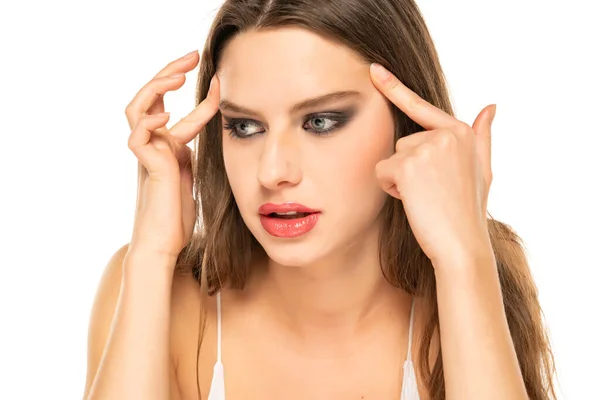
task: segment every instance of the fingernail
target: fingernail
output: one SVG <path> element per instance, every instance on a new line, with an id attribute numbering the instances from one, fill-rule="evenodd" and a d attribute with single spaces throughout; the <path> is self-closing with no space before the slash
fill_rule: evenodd
<path id="1" fill-rule="evenodd" d="M 214 81 L 215 81 L 215 75 L 213 75 L 213 77 L 211 79 L 208 91 L 208 94 L 210 94 L 212 90 Z"/>
<path id="2" fill-rule="evenodd" d="M 491 123 L 494 119 L 496 114 L 497 105 L 495 104 L 494 103 L 490 109 L 490 121 Z"/>
<path id="3" fill-rule="evenodd" d="M 169 75 L 169 78 L 178 78 L 185 75 L 184 73 L 176 73 Z"/>
<path id="4" fill-rule="evenodd" d="M 375 77 L 378 79 L 382 80 L 382 81 L 388 78 L 391 74 L 390 72 L 381 65 L 377 63 L 371 63 L 371 68 Z"/>
<path id="5" fill-rule="evenodd" d="M 197 50 L 194 50 L 183 57 L 184 59 L 188 59 L 193 57 L 197 52 Z"/>

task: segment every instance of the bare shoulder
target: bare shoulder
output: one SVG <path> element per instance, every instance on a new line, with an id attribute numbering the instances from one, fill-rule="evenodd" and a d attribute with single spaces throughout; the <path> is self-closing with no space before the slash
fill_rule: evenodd
<path id="1" fill-rule="evenodd" d="M 171 334 L 170 349 L 172 367 L 171 372 L 172 389 L 180 393 L 172 393 L 172 398 L 180 398 L 191 399 L 196 398 L 196 358 L 202 324 L 210 329 L 214 306 L 211 307 L 211 298 L 204 307 L 199 284 L 191 272 L 177 270 L 174 274 L 171 298 L 171 313 L 170 330 Z M 88 394 L 101 361 L 110 332 L 121 289 L 123 266 L 130 246 L 126 244 L 118 249 L 111 257 L 107 263 L 98 285 L 89 320 L 88 339 L 87 370 L 84 399 Z M 207 371 L 202 365 L 210 363 L 211 348 L 215 348 L 208 339 L 200 359 L 200 382 L 203 387 L 204 370 L 211 373 L 207 377 L 209 386 L 212 375 L 212 364 Z"/>
<path id="2" fill-rule="evenodd" d="M 111 327 L 114 313 L 120 292 L 122 273 L 122 265 L 128 250 L 128 244 L 120 248 L 112 255 L 105 268 L 99 283 L 91 310 L 89 322 L 87 344 L 87 370 L 84 399 L 86 398 L 89 392 L 99 366 L 109 334 Z"/>
<path id="3" fill-rule="evenodd" d="M 171 308 L 171 354 L 175 369 L 175 377 L 182 399 L 197 399 L 199 386 L 202 399 L 205 399 L 210 388 L 214 363 L 216 358 L 216 302 L 214 297 L 209 297 L 201 288 L 199 283 L 191 271 L 176 271 L 174 275 Z"/>

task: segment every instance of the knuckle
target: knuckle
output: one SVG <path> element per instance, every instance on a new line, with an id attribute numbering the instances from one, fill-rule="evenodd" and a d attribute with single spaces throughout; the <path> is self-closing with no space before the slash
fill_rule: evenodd
<path id="1" fill-rule="evenodd" d="M 396 174 L 395 178 L 400 182 L 402 182 L 406 179 L 410 179 L 410 177 L 415 176 L 417 169 L 418 171 L 418 166 L 419 162 L 415 156 L 410 156 L 403 159 L 399 163 Z"/>
<path id="2" fill-rule="evenodd" d="M 133 116 L 134 108 L 133 104 L 131 103 L 129 103 L 125 108 L 125 113 L 126 117 L 130 118 Z"/>
<path id="3" fill-rule="evenodd" d="M 406 107 L 409 114 L 412 113 L 416 112 L 422 104 L 423 100 L 419 97 L 415 95 L 411 95 L 408 100 L 407 102 L 407 106 Z"/>
<path id="4" fill-rule="evenodd" d="M 395 148 L 396 152 L 399 152 L 401 150 L 402 146 L 402 138 L 400 139 L 398 139 L 395 144 Z"/>
<path id="5" fill-rule="evenodd" d="M 136 146 L 134 140 L 133 135 L 130 135 L 128 139 L 128 148 L 132 151 L 134 151 Z"/>
<path id="6" fill-rule="evenodd" d="M 472 131 L 471 127 L 467 124 L 463 122 L 458 122 L 454 130 L 455 134 L 459 136 L 460 137 L 465 137 L 471 134 L 473 132 Z"/>
<path id="7" fill-rule="evenodd" d="M 441 148 L 445 149 L 451 146 L 454 142 L 456 138 L 452 132 L 453 131 L 447 130 L 440 130 L 439 135 L 438 133 L 435 137 L 437 143 Z"/>
<path id="8" fill-rule="evenodd" d="M 386 85 L 387 83 L 388 88 L 392 90 L 398 87 L 399 83 L 398 79 L 394 77 L 394 76 L 390 74 L 387 79 Z"/>
<path id="9" fill-rule="evenodd" d="M 144 98 L 151 97 L 157 98 L 159 96 L 164 93 L 163 87 L 165 81 L 159 78 L 155 78 L 146 84 L 140 91 L 139 96 Z"/>
<path id="10" fill-rule="evenodd" d="M 405 172 L 403 169 L 402 171 L 398 171 L 394 173 L 393 178 L 393 183 L 394 183 L 396 187 L 400 187 L 404 186 L 403 182 L 405 181 Z"/>
<path id="11" fill-rule="evenodd" d="M 415 151 L 415 156 L 416 154 L 415 160 L 416 162 L 416 159 L 425 159 L 427 160 L 432 158 L 436 150 L 436 145 L 430 142 L 426 142 L 419 145 Z"/>
<path id="12" fill-rule="evenodd" d="M 135 129 L 147 129 L 152 119 L 152 116 L 147 114 L 142 114 L 139 119 Z"/>

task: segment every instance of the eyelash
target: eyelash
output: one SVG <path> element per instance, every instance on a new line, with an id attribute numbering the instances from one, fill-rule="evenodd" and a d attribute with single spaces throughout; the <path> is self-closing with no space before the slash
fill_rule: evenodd
<path id="1" fill-rule="evenodd" d="M 312 120 L 319 119 L 323 119 L 335 121 L 335 124 L 330 128 L 323 130 L 308 129 L 318 136 L 324 136 L 343 127 L 349 120 L 348 116 L 336 114 L 317 114 L 311 116 L 305 120 L 304 125 Z M 229 132 L 230 136 L 235 139 L 247 139 L 265 132 L 258 132 L 247 135 L 238 134 L 236 130 L 238 124 L 245 123 L 251 125 L 260 125 L 260 123 L 251 119 L 225 118 L 226 122 L 222 127 Z"/>

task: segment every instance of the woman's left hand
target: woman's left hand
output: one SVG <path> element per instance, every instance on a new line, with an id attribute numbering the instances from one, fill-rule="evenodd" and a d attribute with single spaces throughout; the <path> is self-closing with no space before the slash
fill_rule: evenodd
<path id="1" fill-rule="evenodd" d="M 426 130 L 399 139 L 396 144 L 396 151 L 393 156 L 378 163 L 376 172 L 382 187 L 386 192 L 402 201 L 409 223 L 418 242 L 435 267 L 448 262 L 462 263 L 472 257 L 492 252 L 487 226 L 487 199 L 492 179 L 491 164 L 491 126 L 495 113 L 495 105 L 484 108 L 477 117 L 472 127 L 427 102 L 400 82 L 395 76 L 385 69 L 383 75 L 378 74 L 377 67 L 371 66 L 372 80 L 379 91 L 408 116 Z"/>

